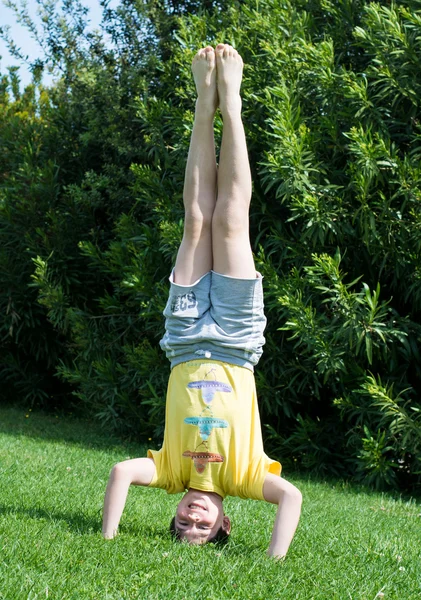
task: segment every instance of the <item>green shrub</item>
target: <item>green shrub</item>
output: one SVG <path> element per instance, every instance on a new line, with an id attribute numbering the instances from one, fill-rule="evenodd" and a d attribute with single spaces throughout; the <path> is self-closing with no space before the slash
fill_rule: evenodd
<path id="1" fill-rule="evenodd" d="M 185 163 L 193 119 L 194 89 L 189 63 L 198 47 L 223 41 L 234 44 L 244 57 L 243 112 L 254 182 L 251 229 L 257 265 L 264 275 L 268 324 L 266 350 L 256 375 L 268 447 L 288 465 L 354 477 L 376 486 L 416 487 L 420 482 L 420 366 L 421 234 L 420 101 L 421 13 L 416 0 L 383 5 L 367 2 L 245 0 L 225 3 L 223 12 L 217 2 L 132 3 L 125 0 L 115 9 L 105 8 L 103 25 L 114 45 L 106 48 L 99 34 L 86 34 L 82 6 L 74 0 L 64 6 L 64 21 L 50 9 L 44 23 L 51 33 L 44 60 L 61 69 L 62 75 L 49 90 L 36 83 L 21 96 L 15 74 L 3 79 L 2 118 L 9 151 L 2 157 L 1 210 L 0 214 L 2 281 L 0 300 L 5 318 L 2 330 L 3 379 L 7 377 L 9 398 L 24 384 L 26 401 L 55 404 L 71 388 L 75 405 L 113 427 L 143 437 L 162 435 L 166 378 L 170 370 L 159 348 L 168 277 L 182 234 L 182 191 Z M 218 116 L 215 137 L 220 141 L 222 122 Z"/>

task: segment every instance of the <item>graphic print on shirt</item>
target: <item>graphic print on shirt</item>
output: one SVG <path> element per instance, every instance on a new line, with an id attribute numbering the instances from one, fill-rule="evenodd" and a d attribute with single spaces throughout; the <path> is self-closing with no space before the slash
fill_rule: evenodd
<path id="1" fill-rule="evenodd" d="M 202 452 L 193 451 L 185 451 L 182 455 L 183 457 L 187 457 L 192 459 L 196 470 L 199 474 L 203 473 L 208 463 L 214 462 L 219 463 L 224 462 L 224 458 L 221 454 L 217 453 L 211 453 L 206 451 Z"/>
<path id="2" fill-rule="evenodd" d="M 219 382 L 215 380 L 201 380 L 199 381 L 194 381 L 189 383 L 187 387 L 201 390 L 201 396 L 205 403 L 209 405 L 213 400 L 216 391 L 227 392 L 231 393 L 232 389 L 230 385 L 225 383 Z"/>
<path id="3" fill-rule="evenodd" d="M 199 432 L 201 437 L 203 441 L 207 441 L 212 432 L 214 428 L 228 428 L 228 423 L 225 419 L 221 419 L 210 416 L 199 416 L 197 417 L 189 417 L 184 419 L 185 424 L 195 425 L 199 427 Z"/>
<path id="4" fill-rule="evenodd" d="M 208 442 L 213 430 L 217 428 L 228 428 L 229 424 L 226 420 L 214 416 L 212 409 L 211 404 L 217 391 L 227 393 L 231 393 L 232 389 L 229 384 L 217 381 L 215 373 L 216 368 L 211 368 L 205 375 L 205 379 L 191 382 L 187 386 L 187 388 L 200 390 L 200 397 L 206 405 L 198 417 L 188 417 L 183 420 L 187 425 L 193 425 L 199 427 L 199 434 L 201 438 L 201 442 L 194 451 L 187 450 L 181 455 L 194 461 L 193 462 L 196 470 L 199 474 L 203 473 L 208 463 L 220 463 L 224 462 L 224 458 L 221 454 L 213 452 L 209 452 Z M 206 379 L 212 372 L 214 379 Z M 203 446 L 203 450 L 199 451 L 200 446 Z"/>

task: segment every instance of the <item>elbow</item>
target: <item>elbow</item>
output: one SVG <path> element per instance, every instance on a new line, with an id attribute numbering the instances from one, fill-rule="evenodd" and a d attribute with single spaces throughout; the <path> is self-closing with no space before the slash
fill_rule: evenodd
<path id="1" fill-rule="evenodd" d="M 110 479 L 114 481 L 124 481 L 130 479 L 130 475 L 129 471 L 125 462 L 121 462 L 114 465 L 114 466 L 111 471 L 110 475 Z"/>
<path id="2" fill-rule="evenodd" d="M 287 488 L 283 490 L 280 496 L 278 504 L 285 502 L 291 505 L 301 508 L 303 498 L 300 490 L 291 484 Z"/>
<path id="3" fill-rule="evenodd" d="M 291 493 L 292 497 L 296 503 L 300 505 L 301 506 L 303 498 L 300 490 L 294 486 L 293 485 L 294 488 Z"/>
<path id="4" fill-rule="evenodd" d="M 292 501 L 297 505 L 301 507 L 303 498 L 301 493 L 299 489 L 292 485 L 293 489 L 289 492 L 291 500 Z"/>

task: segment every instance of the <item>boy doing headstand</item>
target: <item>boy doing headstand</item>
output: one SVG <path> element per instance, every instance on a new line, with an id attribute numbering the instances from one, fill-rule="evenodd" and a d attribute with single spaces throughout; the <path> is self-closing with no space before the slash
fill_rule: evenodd
<path id="1" fill-rule="evenodd" d="M 227 495 L 264 500 L 278 505 L 268 555 L 276 557 L 285 556 L 298 524 L 301 506 L 301 495 L 298 489 L 280 477 L 281 465 L 264 454 L 253 371 L 262 353 L 264 326 L 262 277 L 256 272 L 249 237 L 249 208 L 252 186 L 245 136 L 241 116 L 240 90 L 243 62 L 238 52 L 228 45 L 220 44 L 214 49 L 208 46 L 196 54 L 192 66 L 198 96 L 185 176 L 184 195 L 185 215 L 184 234 L 171 278 L 170 296 L 165 310 L 166 332 L 160 343 L 171 362 L 172 369 L 168 385 L 164 442 L 160 451 L 148 451 L 148 457 L 121 462 L 112 469 L 105 497 L 103 525 L 103 535 L 107 538 L 115 537 L 130 485 L 141 485 L 166 489 L 168 493 L 186 492 L 179 503 L 171 527 L 178 538 L 197 544 L 220 540 L 230 533 L 231 524 L 223 509 L 223 499 Z M 223 117 L 223 133 L 218 169 L 216 164 L 213 123 L 217 106 Z"/>

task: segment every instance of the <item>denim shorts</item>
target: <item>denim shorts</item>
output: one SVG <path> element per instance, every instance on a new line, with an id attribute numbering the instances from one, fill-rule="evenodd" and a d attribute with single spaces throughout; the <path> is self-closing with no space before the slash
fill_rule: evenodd
<path id="1" fill-rule="evenodd" d="M 173 367 L 179 363 L 202 358 L 222 361 L 252 369 L 259 361 L 265 341 L 263 334 L 266 325 L 263 304 L 262 276 L 258 273 L 255 279 L 238 279 L 210 271 L 192 285 L 185 286 L 174 283 L 172 274 L 170 278 L 170 291 L 168 301 L 164 311 L 166 332 L 160 343 Z"/>

